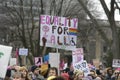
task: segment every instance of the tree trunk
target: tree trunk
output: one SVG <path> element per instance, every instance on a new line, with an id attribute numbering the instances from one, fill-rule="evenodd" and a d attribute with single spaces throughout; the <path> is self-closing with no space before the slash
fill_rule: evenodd
<path id="1" fill-rule="evenodd" d="M 118 36 L 117 27 L 115 23 L 114 15 L 115 13 L 114 14 L 115 9 L 114 8 L 115 0 L 111 0 L 111 9 L 110 13 L 109 20 L 111 27 L 113 40 L 112 47 L 113 58 L 120 58 L 119 53 L 119 38 L 118 40 L 119 37 Z"/>
<path id="2" fill-rule="evenodd" d="M 111 0 L 111 8 L 110 12 L 104 0 L 100 0 L 102 6 L 108 18 L 109 24 L 110 22 L 110 26 L 112 33 L 112 39 L 113 37 L 112 43 L 112 47 L 111 47 L 113 55 L 113 58 L 120 58 L 120 56 L 119 51 L 120 53 L 119 46 L 119 40 L 117 28 L 114 17 L 115 12 L 114 14 L 115 6 L 114 8 L 115 0 Z"/>
<path id="3" fill-rule="evenodd" d="M 84 10 L 90 18 L 94 25 L 93 27 L 95 27 L 95 28 L 98 32 L 103 40 L 106 42 L 107 46 L 110 46 L 110 41 L 109 40 L 102 29 L 100 27 L 97 21 L 90 12 L 86 6 L 83 2 L 82 0 L 78 0 L 78 1 L 83 8 Z"/>

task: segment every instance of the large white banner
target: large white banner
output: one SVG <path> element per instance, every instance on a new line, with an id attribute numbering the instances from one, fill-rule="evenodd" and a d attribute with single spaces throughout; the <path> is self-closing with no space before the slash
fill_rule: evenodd
<path id="1" fill-rule="evenodd" d="M 5 78 L 5 76 L 7 69 L 8 64 L 10 57 L 12 49 L 12 47 L 1 45 L 0 46 L 0 78 Z"/>
<path id="2" fill-rule="evenodd" d="M 54 16 L 45 15 L 41 15 L 40 20 L 41 18 L 40 22 L 41 20 L 40 24 L 41 24 L 40 28 L 41 26 L 40 41 L 40 45 L 43 46 L 44 44 L 44 42 L 46 42 L 46 46 L 48 47 L 52 47 L 57 48 L 68 50 L 75 50 L 76 46 L 77 42 L 76 44 L 77 38 L 77 33 L 78 19 L 76 18 L 69 18 Z"/>

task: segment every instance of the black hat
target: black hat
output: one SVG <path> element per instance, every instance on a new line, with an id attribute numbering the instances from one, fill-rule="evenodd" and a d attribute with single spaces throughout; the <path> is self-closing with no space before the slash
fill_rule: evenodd
<path id="1" fill-rule="evenodd" d="M 74 74 L 73 71 L 68 71 L 68 74 L 71 76 Z"/>
<path id="2" fill-rule="evenodd" d="M 35 66 L 35 65 L 31 67 L 31 71 L 34 72 L 34 70 L 38 68 L 38 66 Z"/>
<path id="3" fill-rule="evenodd" d="M 99 72 L 101 71 L 97 69 L 96 72 L 97 75 L 101 75 L 102 73 Z"/>

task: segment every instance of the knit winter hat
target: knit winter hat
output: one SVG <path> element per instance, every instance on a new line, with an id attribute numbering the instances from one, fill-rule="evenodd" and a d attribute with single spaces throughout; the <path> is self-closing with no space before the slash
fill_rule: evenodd
<path id="1" fill-rule="evenodd" d="M 34 72 L 37 68 L 38 70 L 38 66 L 35 66 L 35 65 L 31 67 L 31 71 Z"/>
<path id="2" fill-rule="evenodd" d="M 64 80 L 69 80 L 69 76 L 68 73 L 63 73 L 60 75 L 66 79 Z"/>

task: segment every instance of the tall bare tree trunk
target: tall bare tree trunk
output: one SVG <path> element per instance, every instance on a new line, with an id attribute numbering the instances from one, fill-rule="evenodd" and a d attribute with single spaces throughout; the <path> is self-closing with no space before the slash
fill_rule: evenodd
<path id="1" fill-rule="evenodd" d="M 113 54 L 113 58 L 120 58 L 120 56 L 119 51 L 120 53 L 119 46 L 120 48 L 119 44 L 119 40 L 117 28 L 114 17 L 115 13 L 115 5 L 114 7 L 115 3 L 115 0 L 111 0 L 111 4 L 110 9 L 111 7 L 110 12 L 104 0 L 100 0 L 102 6 L 108 18 L 109 24 L 110 22 L 110 26 L 112 33 L 112 44 L 111 49 Z"/>
<path id="2" fill-rule="evenodd" d="M 120 53 L 119 48 L 119 39 L 118 35 L 117 26 L 116 26 L 114 17 L 115 13 L 115 9 L 114 4 L 115 6 L 115 0 L 111 0 L 111 9 L 109 17 L 111 17 L 109 19 L 111 20 L 109 20 L 111 27 L 113 40 L 112 47 L 113 57 L 116 58 L 120 58 L 119 51 Z"/>

